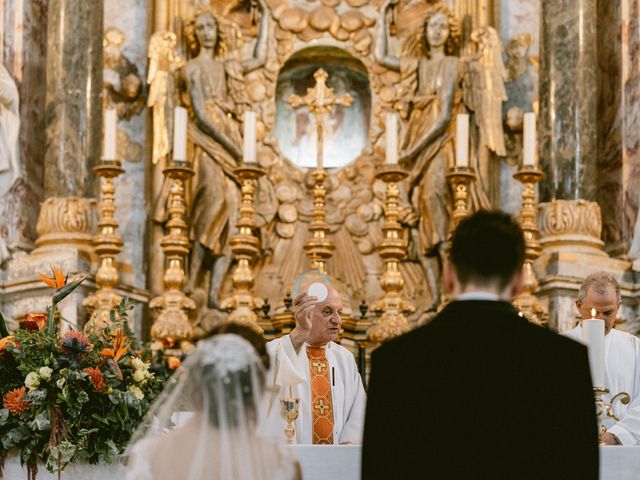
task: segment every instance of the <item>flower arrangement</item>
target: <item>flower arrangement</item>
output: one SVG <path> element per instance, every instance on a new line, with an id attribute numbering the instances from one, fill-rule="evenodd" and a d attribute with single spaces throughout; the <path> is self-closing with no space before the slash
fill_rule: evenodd
<path id="1" fill-rule="evenodd" d="M 45 277 L 48 285 L 55 289 L 52 302 L 46 314 L 29 314 L 14 335 L 10 335 L 0 313 L 0 479 L 2 468 L 2 461 L 11 450 L 18 450 L 22 463 L 26 464 L 30 477 L 35 477 L 38 461 L 43 461 L 50 472 L 61 472 L 70 462 L 78 461 L 110 463 L 123 451 L 131 435 L 146 413 L 153 399 L 162 388 L 162 382 L 171 372 L 163 364 L 159 375 L 155 375 L 150 364 L 142 360 L 137 342 L 128 327 L 127 312 L 130 308 L 125 300 L 111 312 L 112 326 L 95 336 L 71 329 L 59 334 L 58 322 L 63 321 L 56 306 L 85 279 L 79 278 L 68 282 L 62 271 L 53 268 L 53 278 Z"/>

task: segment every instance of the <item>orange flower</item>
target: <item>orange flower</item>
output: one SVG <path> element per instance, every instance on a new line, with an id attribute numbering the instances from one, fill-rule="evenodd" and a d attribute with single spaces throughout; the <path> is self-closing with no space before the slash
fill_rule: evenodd
<path id="1" fill-rule="evenodd" d="M 26 387 L 21 387 L 8 391 L 3 397 L 3 405 L 10 413 L 14 415 L 18 415 L 24 412 L 30 408 L 31 404 L 23 400 L 23 398 L 26 393 Z"/>
<path id="2" fill-rule="evenodd" d="M 52 265 L 51 268 L 53 273 L 53 277 L 49 277 L 44 274 L 40 273 L 40 278 L 41 276 L 42 281 L 52 288 L 59 289 L 65 286 L 66 282 L 66 278 L 61 267 L 58 269 Z"/>
<path id="3" fill-rule="evenodd" d="M 181 363 L 181 362 L 180 358 L 173 356 L 168 356 L 167 359 L 167 364 L 169 369 L 171 370 L 175 370 L 180 367 Z"/>
<path id="4" fill-rule="evenodd" d="M 100 351 L 101 355 L 112 358 L 117 363 L 127 352 L 129 348 L 129 340 L 122 330 L 118 329 L 119 330 L 114 331 L 112 335 L 113 337 L 112 348 L 106 348 Z"/>
<path id="5" fill-rule="evenodd" d="M 15 346 L 14 337 L 12 336 L 6 336 L 8 337 L 1 338 L 0 341 L 0 358 L 3 356 L 9 344 L 14 343 Z"/>
<path id="6" fill-rule="evenodd" d="M 106 387 L 106 383 L 102 374 L 99 367 L 92 368 L 88 367 L 83 370 L 89 377 L 93 387 L 96 392 L 100 392 Z"/>
<path id="7" fill-rule="evenodd" d="M 24 328 L 30 331 L 37 330 L 42 330 L 45 328 L 47 319 L 47 313 L 34 313 L 32 314 L 26 314 L 22 324 Z"/>
<path id="8" fill-rule="evenodd" d="M 165 349 L 169 349 L 174 347 L 175 345 L 175 340 L 171 337 L 166 337 L 166 338 L 162 340 L 163 346 Z"/>

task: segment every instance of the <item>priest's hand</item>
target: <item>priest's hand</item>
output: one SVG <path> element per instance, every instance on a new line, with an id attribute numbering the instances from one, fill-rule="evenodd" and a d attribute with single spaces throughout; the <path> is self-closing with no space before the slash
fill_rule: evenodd
<path id="1" fill-rule="evenodd" d="M 601 441 L 606 445 L 620 445 L 620 443 L 615 435 L 614 435 L 609 432 L 607 432 L 602 436 Z"/>
<path id="2" fill-rule="evenodd" d="M 299 352 L 310 333 L 312 325 L 312 321 L 313 309 L 317 302 L 317 297 L 307 295 L 306 292 L 301 292 L 294 300 L 293 308 L 296 325 L 290 335 L 290 338 L 296 352 Z"/>

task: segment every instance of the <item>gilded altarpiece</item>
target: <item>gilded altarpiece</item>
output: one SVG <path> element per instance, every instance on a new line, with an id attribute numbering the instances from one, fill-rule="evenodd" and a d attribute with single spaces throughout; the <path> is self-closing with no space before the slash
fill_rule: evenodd
<path id="1" fill-rule="evenodd" d="M 403 294 L 416 308 L 409 322 L 424 320 L 439 302 L 439 266 L 449 227 L 452 204 L 444 170 L 451 167 L 455 113 L 463 111 L 462 103 L 475 105 L 476 115 L 472 117 L 472 159 L 481 179 L 470 189 L 471 206 L 491 205 L 492 159 L 504 154 L 501 115 L 502 93 L 480 89 L 477 77 L 496 74 L 500 86 L 504 78 L 499 37 L 493 28 L 496 10 L 491 0 L 436 2 L 415 1 L 317 0 L 194 1 L 154 0 L 154 31 L 149 45 L 151 97 L 159 89 L 162 96 L 153 110 L 153 178 L 154 214 L 153 245 L 159 245 L 167 215 L 166 202 L 169 187 L 161 172 L 171 156 L 172 108 L 180 104 L 189 108 L 188 158 L 196 174 L 186 185 L 187 219 L 192 244 L 185 291 L 198 305 L 192 321 L 204 330 L 227 314 L 219 306 L 231 295 L 233 260 L 229 243 L 237 222 L 241 187 L 233 170 L 241 160 L 241 133 L 245 110 L 257 111 L 257 160 L 266 173 L 257 183 L 255 222 L 261 250 L 255 265 L 254 295 L 279 310 L 296 276 L 310 268 L 303 247 L 309 234 L 313 197 L 316 138 L 312 115 L 303 109 L 292 109 L 286 101 L 291 94 L 301 94 L 314 85 L 314 72 L 321 67 L 329 73 L 328 85 L 339 95 L 348 93 L 355 99 L 351 107 L 338 106 L 325 120 L 326 218 L 335 250 L 327 271 L 343 285 L 353 313 L 361 300 L 372 306 L 383 294 L 379 283 L 384 267 L 377 248 L 383 237 L 385 183 L 376 178 L 376 170 L 385 160 L 385 113 L 394 112 L 400 117 L 401 161 L 410 176 L 400 186 L 399 209 L 409 253 L 399 267 L 405 280 Z M 430 45 L 424 21 L 438 15 L 449 33 L 443 43 L 444 60 L 438 64 L 424 61 Z M 160 248 L 151 248 L 152 290 L 162 292 L 163 257 Z M 443 122 L 441 130 L 419 145 L 425 131 L 410 132 L 410 124 L 417 121 L 427 131 L 435 121 Z M 437 157 L 439 169 L 422 181 L 426 158 Z M 426 241 L 425 222 L 435 225 L 434 242 Z M 443 101 L 452 103 L 442 120 L 437 105 Z M 431 90 L 417 91 L 417 83 L 432 82 Z"/>

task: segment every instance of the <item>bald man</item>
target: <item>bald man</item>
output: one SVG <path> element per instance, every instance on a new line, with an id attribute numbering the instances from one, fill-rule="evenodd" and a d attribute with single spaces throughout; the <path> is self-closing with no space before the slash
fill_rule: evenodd
<path id="1" fill-rule="evenodd" d="M 300 399 L 299 416 L 295 423 L 296 433 L 293 444 L 361 444 L 366 398 L 362 382 L 352 353 L 335 342 L 340 332 L 342 322 L 341 315 L 343 307 L 342 298 L 327 276 L 311 272 L 296 281 L 300 286 L 294 289 L 294 313 L 296 325 L 291 333 L 267 344 L 273 367 L 269 374 L 268 383 L 272 388 L 265 420 L 260 430 L 262 436 L 284 443 L 286 439 L 284 434 L 285 422 L 280 415 L 280 398 L 293 396 Z M 318 283 L 324 286 L 325 300 L 308 294 L 309 287 Z"/>

